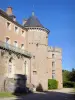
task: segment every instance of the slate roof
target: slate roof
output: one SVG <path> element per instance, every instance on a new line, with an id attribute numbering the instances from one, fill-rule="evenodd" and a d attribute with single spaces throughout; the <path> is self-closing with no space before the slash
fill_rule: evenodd
<path id="1" fill-rule="evenodd" d="M 33 16 L 29 17 L 27 21 L 24 25 L 24 27 L 40 27 L 44 28 L 44 26 L 43 26 L 35 15 L 31 15 Z"/>
<path id="2" fill-rule="evenodd" d="M 9 16 L 11 19 L 16 18 L 15 15 L 9 15 Z"/>

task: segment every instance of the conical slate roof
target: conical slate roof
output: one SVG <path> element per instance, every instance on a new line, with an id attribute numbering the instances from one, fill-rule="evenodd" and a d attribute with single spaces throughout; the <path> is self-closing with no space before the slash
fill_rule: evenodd
<path id="1" fill-rule="evenodd" d="M 33 12 L 32 15 L 32 16 L 28 18 L 27 22 L 24 24 L 24 27 L 40 27 L 45 28 L 43 26 L 38 19 L 34 14 Z"/>

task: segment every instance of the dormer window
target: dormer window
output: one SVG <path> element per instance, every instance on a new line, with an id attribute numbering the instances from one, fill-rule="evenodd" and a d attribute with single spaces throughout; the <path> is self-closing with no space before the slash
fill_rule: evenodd
<path id="1" fill-rule="evenodd" d="M 11 23 L 7 22 L 7 29 L 10 30 L 11 30 Z"/>
<path id="2" fill-rule="evenodd" d="M 19 29 L 16 25 L 15 27 L 15 32 L 18 33 L 19 31 Z"/>

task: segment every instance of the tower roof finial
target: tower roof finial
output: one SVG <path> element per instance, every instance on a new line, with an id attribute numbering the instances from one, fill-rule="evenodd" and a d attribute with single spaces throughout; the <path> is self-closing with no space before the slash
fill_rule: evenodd
<path id="1" fill-rule="evenodd" d="M 33 6 L 32 16 L 34 16 L 34 3 Z"/>

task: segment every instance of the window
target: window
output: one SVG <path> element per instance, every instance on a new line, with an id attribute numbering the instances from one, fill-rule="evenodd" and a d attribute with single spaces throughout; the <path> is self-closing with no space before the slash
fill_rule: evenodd
<path id="1" fill-rule="evenodd" d="M 55 62 L 53 60 L 52 65 L 52 79 L 55 79 Z"/>
<path id="2" fill-rule="evenodd" d="M 5 42 L 9 44 L 10 42 L 10 38 L 8 37 L 6 37 Z"/>
<path id="3" fill-rule="evenodd" d="M 19 29 L 16 25 L 15 27 L 15 32 L 18 33 L 19 31 Z"/>
<path id="4" fill-rule="evenodd" d="M 52 62 L 52 68 L 55 68 L 55 62 Z"/>
<path id="5" fill-rule="evenodd" d="M 9 62 L 12 63 L 12 59 L 14 58 L 10 57 Z"/>
<path id="6" fill-rule="evenodd" d="M 22 36 L 26 37 L 25 36 L 25 32 L 26 31 L 22 30 Z"/>
<path id="7" fill-rule="evenodd" d="M 52 54 L 52 58 L 55 58 L 55 56 L 56 55 Z"/>
<path id="8" fill-rule="evenodd" d="M 11 63 L 10 62 L 8 68 L 9 66 L 8 70 L 8 73 L 11 73 L 12 67 Z"/>
<path id="9" fill-rule="evenodd" d="M 55 73 L 52 73 L 52 79 L 55 79 Z"/>
<path id="10" fill-rule="evenodd" d="M 11 25 L 8 21 L 7 24 L 7 29 L 11 30 Z"/>
<path id="11" fill-rule="evenodd" d="M 11 73 L 12 71 L 12 56 L 9 60 L 8 71 L 8 73 Z"/>
<path id="12" fill-rule="evenodd" d="M 35 59 L 35 56 L 33 56 L 33 59 Z"/>
<path id="13" fill-rule="evenodd" d="M 38 48 L 38 43 L 36 45 Z"/>
<path id="14" fill-rule="evenodd" d="M 18 45 L 17 41 L 14 41 L 14 46 L 17 47 L 18 47 Z"/>
<path id="15" fill-rule="evenodd" d="M 33 75 L 36 75 L 37 73 L 37 71 L 33 71 Z"/>
<path id="16" fill-rule="evenodd" d="M 21 44 L 21 49 L 24 49 L 24 44 Z"/>
<path id="17" fill-rule="evenodd" d="M 52 73 L 55 73 L 55 70 L 52 70 Z"/>
<path id="18" fill-rule="evenodd" d="M 8 48 L 10 47 L 9 43 L 10 45 L 10 38 L 6 37 L 5 42 L 5 44 L 6 42 L 5 47 Z"/>

